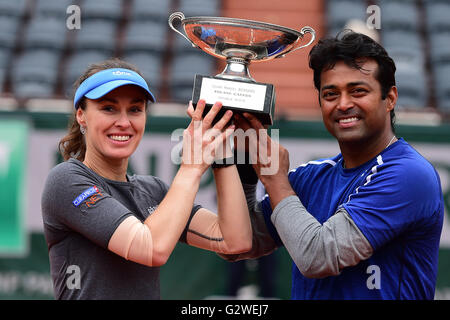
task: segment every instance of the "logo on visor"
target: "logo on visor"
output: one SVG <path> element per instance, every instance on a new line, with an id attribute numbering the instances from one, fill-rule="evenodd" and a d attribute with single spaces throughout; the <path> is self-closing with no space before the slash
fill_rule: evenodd
<path id="1" fill-rule="evenodd" d="M 130 76 L 133 75 L 129 72 L 121 71 L 113 71 L 112 74 L 118 76 L 123 75 Z"/>

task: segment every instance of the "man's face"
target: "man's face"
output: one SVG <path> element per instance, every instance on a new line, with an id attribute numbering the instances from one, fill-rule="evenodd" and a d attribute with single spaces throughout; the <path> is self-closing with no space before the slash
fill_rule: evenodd
<path id="1" fill-rule="evenodd" d="M 362 143 L 370 144 L 378 139 L 391 135 L 390 111 L 394 108 L 397 96 L 397 92 L 395 87 L 391 88 L 386 99 L 382 100 L 381 86 L 375 77 L 378 69 L 378 65 L 375 60 L 368 59 L 360 63 L 361 69 L 352 68 L 343 62 L 337 62 L 334 68 L 322 72 L 321 77 L 320 99 L 323 121 L 328 131 L 337 139 L 340 144 L 345 143 L 355 143 L 359 145 Z"/>

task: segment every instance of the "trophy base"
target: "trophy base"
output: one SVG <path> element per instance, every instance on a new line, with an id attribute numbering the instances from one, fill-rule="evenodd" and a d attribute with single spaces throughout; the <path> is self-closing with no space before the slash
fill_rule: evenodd
<path id="1" fill-rule="evenodd" d="M 215 102 L 221 102 L 223 106 L 216 118 L 221 117 L 226 110 L 231 110 L 236 113 L 241 113 L 245 112 L 250 113 L 259 119 L 263 125 L 272 125 L 275 103 L 275 92 L 273 84 L 267 84 L 242 80 L 232 80 L 224 78 L 198 75 L 196 75 L 194 81 L 194 85 L 192 97 L 192 102 L 195 108 L 197 103 L 200 99 L 204 99 L 206 103 L 206 107 L 203 116 L 207 113 Z"/>

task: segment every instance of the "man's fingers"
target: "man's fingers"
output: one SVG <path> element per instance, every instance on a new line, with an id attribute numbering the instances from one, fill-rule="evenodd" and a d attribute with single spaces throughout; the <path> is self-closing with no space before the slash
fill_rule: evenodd
<path id="1" fill-rule="evenodd" d="M 243 115 L 246 120 L 250 123 L 251 127 L 252 127 L 257 130 L 261 129 L 265 129 L 265 128 L 262 124 L 256 117 L 249 113 L 245 112 L 244 111 Z"/>
<path id="2" fill-rule="evenodd" d="M 238 114 L 234 114 L 234 115 L 233 119 L 237 129 L 238 128 L 239 128 L 245 131 L 251 128 L 250 124 L 246 119 L 241 116 L 243 115 Z"/>

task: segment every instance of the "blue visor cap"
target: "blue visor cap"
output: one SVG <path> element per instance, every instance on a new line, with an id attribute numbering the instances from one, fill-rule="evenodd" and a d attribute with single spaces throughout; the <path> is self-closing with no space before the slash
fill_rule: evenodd
<path id="1" fill-rule="evenodd" d="M 96 99 L 100 98 L 111 91 L 123 85 L 136 85 L 144 89 L 150 101 L 155 102 L 156 100 L 154 96 L 150 91 L 146 82 L 139 74 L 131 70 L 122 68 L 114 68 L 101 71 L 96 73 L 82 82 L 78 89 L 76 91 L 74 99 L 74 107 L 77 108 L 77 105 L 81 98 L 86 97 L 90 99 Z"/>

